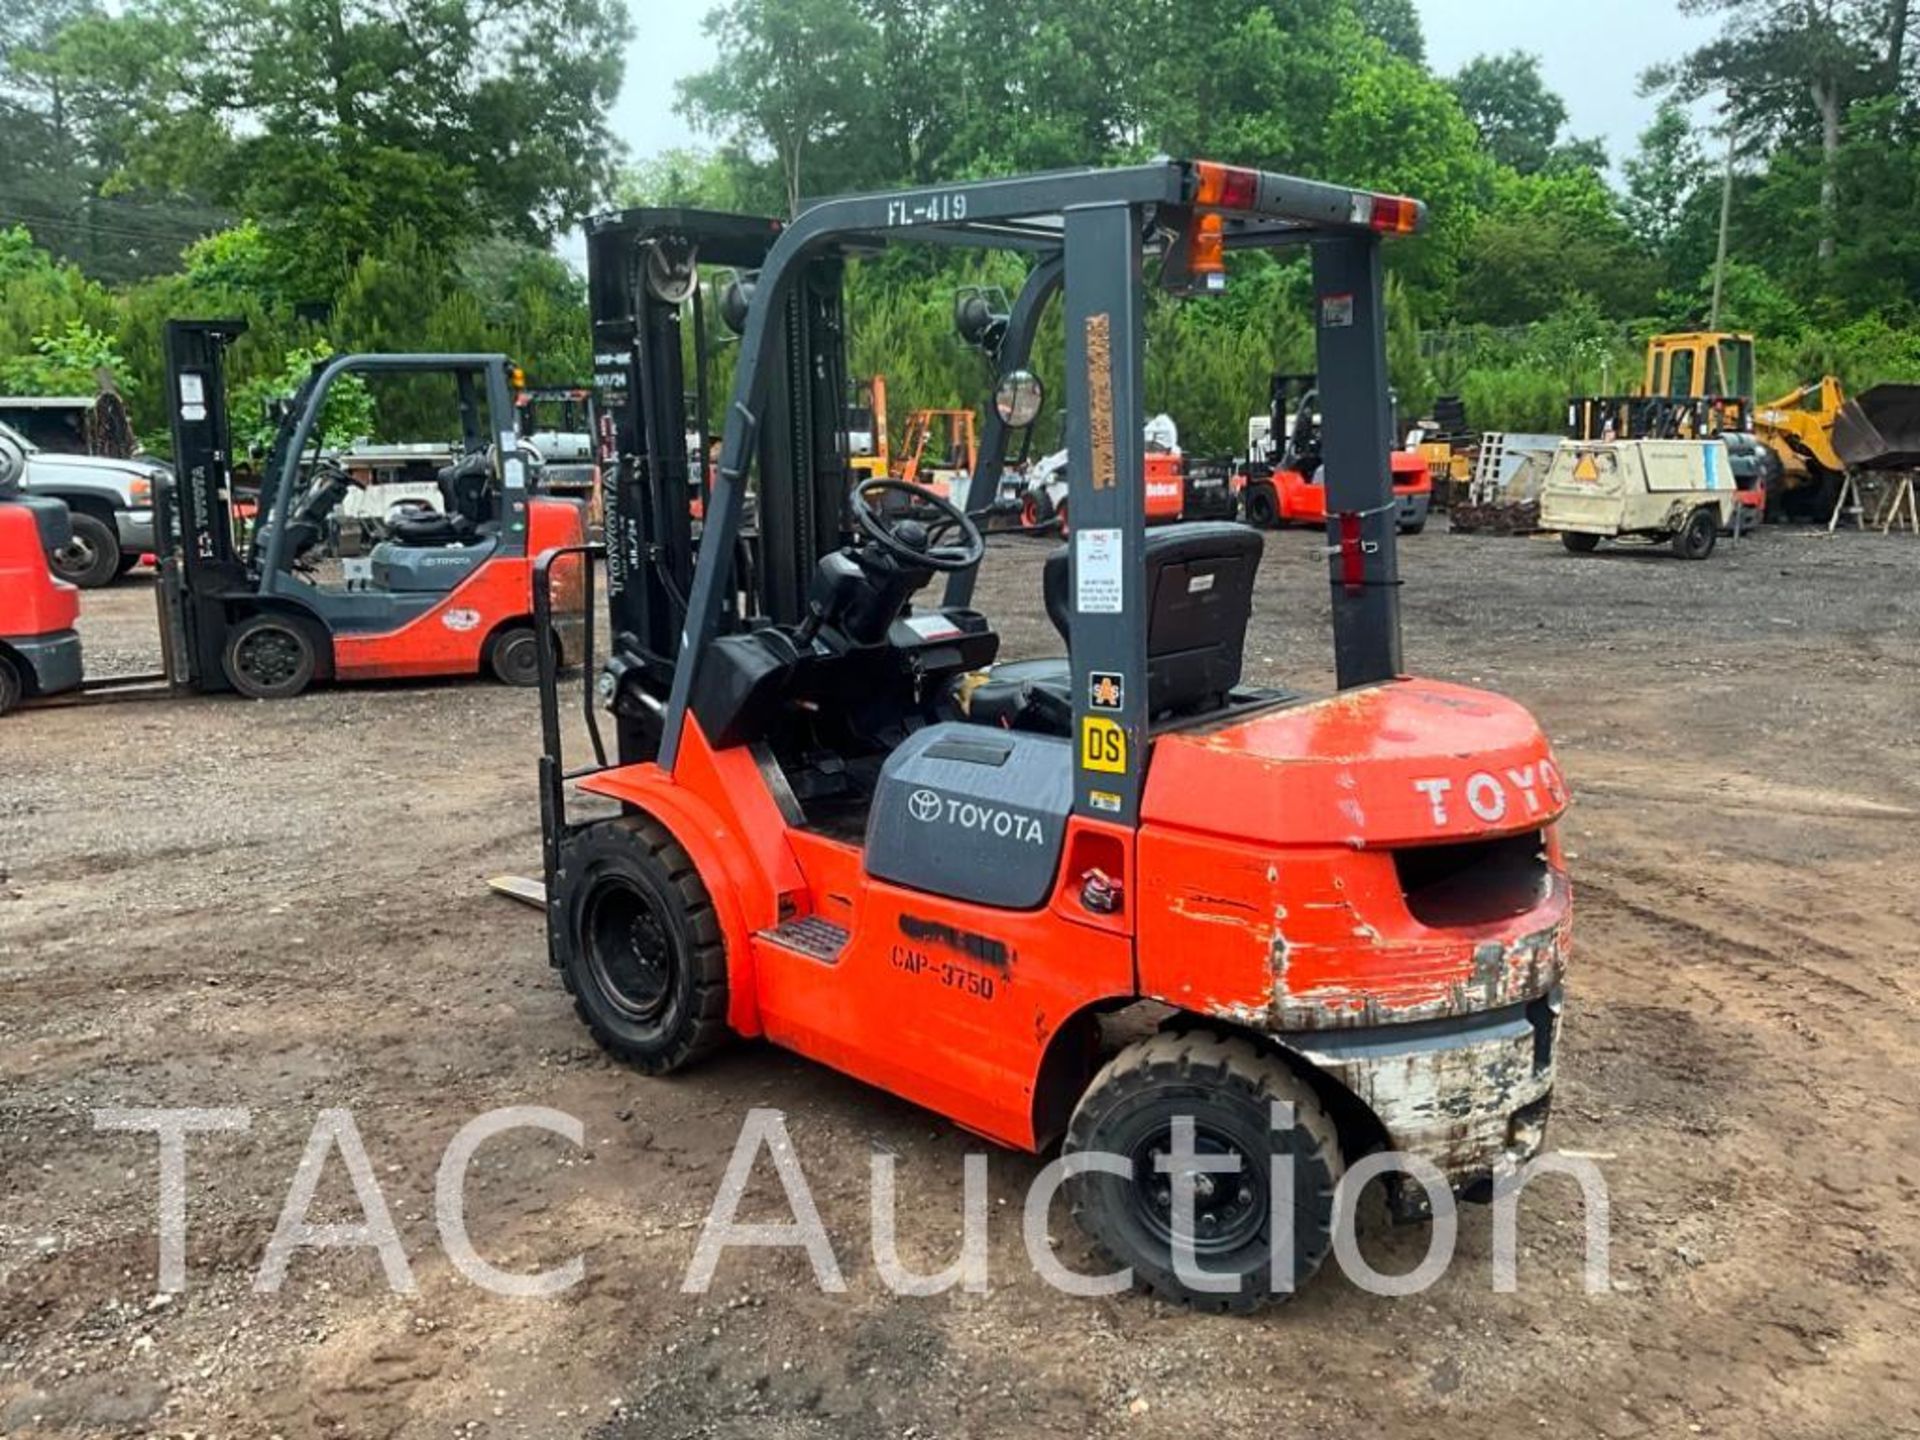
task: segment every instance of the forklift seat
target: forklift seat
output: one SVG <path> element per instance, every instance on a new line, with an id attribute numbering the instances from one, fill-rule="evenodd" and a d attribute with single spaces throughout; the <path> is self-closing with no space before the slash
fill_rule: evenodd
<path id="1" fill-rule="evenodd" d="M 1195 713 L 1220 706 L 1241 680 L 1245 634 L 1251 618 L 1253 584 L 1264 546 L 1259 530 L 1234 522 L 1187 522 L 1156 528 L 1148 533 L 1144 554 L 1148 660 L 1147 695 L 1150 717 Z M 966 701 L 967 716 L 975 722 L 1053 734 L 1070 734 L 1073 711 L 1070 664 L 1066 657 L 996 663 L 971 690 Z M 1048 617 L 1069 645 L 1072 616 L 1068 546 L 1061 546 L 1048 557 L 1043 574 L 1043 594 Z"/>

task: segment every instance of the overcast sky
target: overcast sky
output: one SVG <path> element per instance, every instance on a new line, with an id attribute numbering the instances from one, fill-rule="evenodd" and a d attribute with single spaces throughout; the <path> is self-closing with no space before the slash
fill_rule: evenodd
<path id="1" fill-rule="evenodd" d="M 1605 4 L 1574 6 L 1542 0 L 1417 0 L 1424 24 L 1430 63 L 1438 73 L 1450 73 L 1475 54 L 1520 48 L 1540 54 L 1547 83 L 1566 101 L 1573 135 L 1602 137 L 1616 165 L 1628 154 L 1653 112 L 1653 103 L 1637 96 L 1637 76 L 1648 64 L 1691 48 L 1714 33 L 1718 21 L 1678 15 L 1672 0 L 1612 0 Z M 713 52 L 700 28 L 708 0 L 634 5 L 636 37 L 629 51 L 625 84 L 614 112 L 614 129 L 637 159 L 671 146 L 699 143 L 673 109 L 673 81 L 710 65 Z"/>

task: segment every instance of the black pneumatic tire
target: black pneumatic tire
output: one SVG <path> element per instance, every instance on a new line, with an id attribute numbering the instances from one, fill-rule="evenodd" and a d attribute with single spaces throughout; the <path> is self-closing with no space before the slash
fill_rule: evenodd
<path id="1" fill-rule="evenodd" d="M 80 510 L 72 510 L 70 514 L 72 540 L 53 555 L 51 567 L 58 576 L 81 589 L 95 589 L 107 586 L 120 574 L 120 541 L 114 526 L 96 515 Z"/>
<path id="2" fill-rule="evenodd" d="M 1279 514 L 1277 494 L 1269 484 L 1250 485 L 1245 492 L 1244 503 L 1246 522 L 1259 529 L 1275 529 L 1279 522 Z"/>
<path id="3" fill-rule="evenodd" d="M 602 1048 L 645 1073 L 659 1075 L 676 1071 L 710 1054 L 726 1040 L 728 995 L 725 945 L 711 899 L 690 857 L 662 826 L 647 816 L 629 816 L 595 823 L 574 836 L 563 853 L 555 890 L 567 944 L 561 974 L 578 1012 Z"/>
<path id="4" fill-rule="evenodd" d="M 0 716 L 10 711 L 22 700 L 24 692 L 23 678 L 12 659 L 0 653 Z"/>
<path id="5" fill-rule="evenodd" d="M 1561 542 L 1567 551 L 1577 554 L 1591 554 L 1600 546 L 1600 536 L 1592 534 L 1573 532 L 1561 532 Z"/>
<path id="6" fill-rule="evenodd" d="M 234 689 L 247 698 L 265 700 L 289 699 L 301 693 L 314 677 L 317 659 L 312 639 L 303 625 L 279 615 L 259 614 L 242 621 L 233 631 L 222 653 L 223 672 Z"/>
<path id="7" fill-rule="evenodd" d="M 1672 538 L 1673 552 L 1683 559 L 1698 561 L 1707 559 L 1714 551 L 1717 541 L 1719 519 L 1717 511 L 1711 507 L 1703 506 L 1692 512 L 1682 527 Z"/>
<path id="8" fill-rule="evenodd" d="M 1093 1171 L 1074 1177 L 1071 1192 L 1074 1218 L 1113 1265 L 1131 1267 L 1137 1287 L 1194 1309 L 1246 1312 L 1287 1295 L 1287 1286 L 1274 1290 L 1270 1176 L 1274 1156 L 1292 1156 L 1295 1208 L 1290 1282 L 1295 1289 L 1317 1271 L 1332 1243 L 1335 1190 L 1345 1166 L 1335 1127 L 1312 1090 L 1277 1057 L 1261 1051 L 1246 1039 L 1198 1030 L 1158 1035 L 1122 1050 L 1095 1078 L 1074 1112 L 1062 1153 L 1105 1152 L 1132 1161 L 1132 1180 Z M 1216 1291 L 1186 1286 L 1175 1270 L 1166 1182 L 1153 1165 L 1153 1154 L 1170 1150 L 1172 1119 L 1183 1114 L 1194 1119 L 1197 1151 L 1240 1154 L 1241 1171 L 1217 1178 L 1215 1195 L 1196 1197 L 1196 1259 L 1204 1272 L 1237 1277 L 1237 1289 Z M 1294 1121 L 1288 1131 L 1273 1128 L 1273 1103 L 1291 1103 Z"/>
<path id="9" fill-rule="evenodd" d="M 517 625 L 504 630 L 495 637 L 489 649 L 487 663 L 491 674 L 503 684 L 516 687 L 528 687 L 538 684 L 539 676 L 537 635 L 531 626 Z"/>

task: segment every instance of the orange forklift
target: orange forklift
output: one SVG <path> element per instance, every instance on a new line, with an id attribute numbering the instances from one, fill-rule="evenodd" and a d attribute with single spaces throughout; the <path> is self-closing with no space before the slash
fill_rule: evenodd
<path id="1" fill-rule="evenodd" d="M 579 500 L 531 493 L 533 457 L 518 447 L 504 355 L 340 354 L 315 367 L 282 409 L 248 536 L 238 532 L 225 366 L 226 349 L 247 327 L 239 320 L 171 320 L 166 326 L 166 360 L 174 474 L 158 478 L 153 491 L 162 672 L 85 681 L 71 595 L 35 585 L 23 545 L 0 559 L 0 575 L 23 564 L 22 591 L 39 595 L 47 642 L 16 634 L 0 647 L 19 684 L 0 674 L 0 698 L 58 704 L 230 691 L 255 699 L 289 699 L 317 680 L 348 681 L 490 674 L 504 683 L 531 687 L 538 679 L 532 587 L 534 557 L 545 549 L 585 541 L 585 507 Z M 456 459 L 438 473 L 443 508 L 395 509 L 370 555 L 337 562 L 325 557 L 332 521 L 356 482 L 323 448 L 321 418 L 332 386 L 348 373 L 447 377 L 458 399 L 463 434 Z M 575 660 L 585 596 L 563 567 L 560 587 L 548 596 L 550 638 Z M 24 536 L 22 502 L 14 500 L 12 526 Z"/>
<path id="2" fill-rule="evenodd" d="M 648 1075 L 684 1070 L 735 1036 L 763 1037 L 904 1097 L 1000 1144 L 1087 1157 L 1069 1192 L 1080 1225 L 1143 1288 L 1203 1308 L 1247 1310 L 1297 1287 L 1325 1258 L 1344 1167 L 1379 1149 L 1419 1156 L 1470 1199 L 1543 1143 L 1571 922 L 1557 823 L 1568 801 L 1546 738 L 1515 702 L 1403 673 L 1381 283 L 1381 242 L 1424 223 L 1418 201 L 1203 162 L 1166 162 L 825 200 L 790 222 L 682 211 L 627 211 L 588 227 L 597 384 L 619 435 L 605 546 L 548 553 L 541 570 L 604 554 L 612 657 L 584 702 L 595 761 L 571 771 L 562 752 L 556 654 L 542 650 L 544 898 L 550 956 L 598 1043 Z M 1297 246 L 1313 257 L 1337 694 L 1249 684 L 1242 663 L 1264 540 L 1235 522 L 1146 526 L 1142 393 L 1146 284 L 1199 294 L 1221 287 L 1229 250 Z M 841 275 L 847 254 L 921 243 L 1014 250 L 1032 265 L 1000 352 L 1001 376 L 965 504 L 896 478 L 853 480 L 834 427 L 845 415 Z M 1065 654 L 1003 662 L 993 621 L 971 603 L 985 546 L 972 518 L 996 493 L 1009 439 L 1039 410 L 1029 359 L 1042 310 L 1063 292 L 1066 391 L 1074 534 L 1046 563 L 1041 596 Z M 681 360 L 686 278 L 703 263 L 756 272 L 703 530 L 686 534 Z M 1427 1190 L 1392 1176 L 1388 1200 L 1402 1219 L 1427 1214 Z M 1109 1018 L 1124 1013 L 1153 1033 L 1114 1049 Z M 749 489 L 758 495 L 759 534 L 746 547 L 740 520 Z M 574 820 L 575 789 L 620 813 Z"/>
<path id="3" fill-rule="evenodd" d="M 259 507 L 250 538 L 240 543 L 233 522 L 232 444 L 225 402 L 225 350 L 246 328 L 238 321 L 172 321 L 168 327 L 168 381 L 177 481 L 157 491 L 163 642 L 168 679 L 176 689 L 233 691 L 257 699 L 288 699 L 314 682 L 490 674 L 506 684 L 531 685 L 537 678 L 537 650 L 532 629 L 532 564 L 539 551 L 585 539 L 584 508 L 578 500 L 530 493 L 532 458 L 518 446 L 507 359 L 497 354 L 340 354 L 315 367 L 286 406 L 263 470 Z M 442 504 L 389 514 L 382 539 L 358 565 L 335 572 L 323 558 L 331 520 L 353 487 L 352 477 L 323 451 L 321 418 L 332 387 L 346 374 L 448 378 L 458 399 L 462 435 L 455 460 L 438 473 Z M 564 587 L 551 622 L 574 640 L 583 601 L 579 590 Z"/>

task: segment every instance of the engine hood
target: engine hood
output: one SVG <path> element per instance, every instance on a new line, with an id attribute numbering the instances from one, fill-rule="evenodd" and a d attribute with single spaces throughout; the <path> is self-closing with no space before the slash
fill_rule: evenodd
<path id="1" fill-rule="evenodd" d="M 1569 804 L 1566 788 L 1545 736 L 1527 709 L 1501 696 L 1444 682 L 1403 679 L 1155 738 L 1142 805 L 1143 822 L 1216 834 L 1243 842 L 1281 846 L 1338 844 L 1360 849 L 1436 843 L 1540 828 L 1557 818 Z"/>

